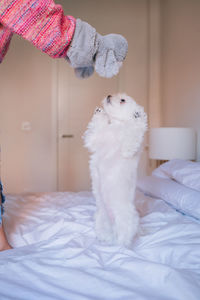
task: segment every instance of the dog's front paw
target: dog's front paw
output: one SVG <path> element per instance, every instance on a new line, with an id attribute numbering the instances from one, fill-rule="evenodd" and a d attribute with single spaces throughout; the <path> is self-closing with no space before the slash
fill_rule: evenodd
<path id="1" fill-rule="evenodd" d="M 95 125 L 96 126 L 101 127 L 107 124 L 108 124 L 108 117 L 104 110 L 101 108 L 97 107 L 95 110 L 92 121 Z"/>
<path id="2" fill-rule="evenodd" d="M 95 112 L 94 110 L 94 114 L 97 114 L 103 112 L 103 109 L 99 107 L 96 107 Z"/>
<path id="3" fill-rule="evenodd" d="M 145 132 L 148 128 L 147 116 L 144 112 L 142 115 L 141 113 L 141 116 L 136 118 L 135 116 L 135 128 L 137 128 L 137 129 Z M 136 113 L 135 114 L 136 116 Z"/>

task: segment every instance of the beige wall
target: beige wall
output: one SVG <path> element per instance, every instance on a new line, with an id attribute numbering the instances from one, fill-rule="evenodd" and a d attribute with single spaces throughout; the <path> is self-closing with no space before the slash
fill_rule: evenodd
<path id="1" fill-rule="evenodd" d="M 57 148 L 59 115 L 57 113 L 58 99 L 57 68 L 55 62 L 25 41 L 15 36 L 8 54 L 0 68 L 0 122 L 2 157 L 1 175 L 7 192 L 50 191 L 56 190 L 58 186 L 57 178 Z M 89 22 L 102 34 L 114 32 L 123 34 L 128 39 L 129 45 L 128 56 L 117 80 L 116 91 L 124 91 L 132 96 L 148 110 L 149 78 L 149 4 L 158 0 L 100 0 L 73 0 L 63 1 L 56 1 L 64 6 L 66 14 L 71 14 Z M 147 153 L 144 151 L 139 170 L 140 176 L 146 174 L 148 166 Z M 20 130 L 23 121 L 31 122 L 31 131 Z M 63 59 L 63 64 L 66 64 L 66 70 L 71 69 Z M 78 91 L 78 84 L 73 87 Z M 87 109 L 93 111 L 93 107 Z M 66 81 L 66 85 L 71 84 Z"/>
<path id="2" fill-rule="evenodd" d="M 12 41 L 8 54 L 0 67 L 0 134 L 1 156 L 1 175 L 6 191 L 11 192 L 45 191 L 47 190 L 52 191 L 56 189 L 56 131 L 53 100 L 53 83 L 53 61 L 46 55 L 42 53 L 27 42 L 18 37 L 14 37 Z M 22 122 L 30 122 L 31 127 L 29 132 L 22 130 Z"/>
<path id="3" fill-rule="evenodd" d="M 56 1 L 62 3 L 66 12 L 89 22 L 102 34 L 117 32 L 126 36 L 129 43 L 129 50 L 127 58 L 123 67 L 115 81 L 116 91 L 124 91 L 133 96 L 138 102 L 144 106 L 149 115 L 150 126 L 186 126 L 195 128 L 200 132 L 200 41 L 200 0 L 108 0 L 96 1 L 92 0 L 62 1 Z M 1 175 L 7 192 L 46 191 L 55 191 L 58 186 L 57 166 L 58 162 L 58 127 L 59 119 L 58 100 L 57 63 L 22 39 L 15 37 L 4 61 L 0 67 L 0 133 L 1 157 Z M 149 166 L 147 152 L 144 152 L 140 166 L 140 177 L 148 172 Z M 23 121 L 29 121 L 31 125 L 31 131 L 21 131 Z M 200 161 L 200 146 L 199 144 L 197 157 Z M 70 70 L 70 67 L 66 65 L 66 70 Z M 74 87 L 78 91 L 77 82 Z M 89 89 L 89 80 L 86 85 Z M 92 78 L 91 83 L 96 82 Z"/>
<path id="4" fill-rule="evenodd" d="M 161 16 L 162 20 L 162 36 L 161 40 L 162 50 L 162 102 L 163 124 L 165 126 L 194 127 L 199 133 L 199 141 L 200 139 L 200 0 L 165 0 L 160 2 L 162 3 L 162 12 Z M 200 144 L 198 147 L 197 159 L 200 160 Z"/>

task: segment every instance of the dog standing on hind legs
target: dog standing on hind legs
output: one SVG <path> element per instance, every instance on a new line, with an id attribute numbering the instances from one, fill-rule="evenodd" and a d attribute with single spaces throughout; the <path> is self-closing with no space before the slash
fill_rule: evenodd
<path id="1" fill-rule="evenodd" d="M 107 244 L 115 244 L 129 247 L 138 230 L 139 220 L 139 216 L 134 204 L 134 200 L 137 176 L 137 171 L 144 135 L 147 129 L 147 117 L 143 108 L 139 105 L 130 97 L 125 94 L 119 94 L 111 96 L 111 94 L 103 100 L 103 108 L 97 108 L 92 118 L 84 135 L 84 139 L 85 147 L 91 152 L 90 163 L 90 168 L 92 183 L 92 190 L 96 200 L 97 209 L 95 220 L 95 228 L 98 239 Z"/>

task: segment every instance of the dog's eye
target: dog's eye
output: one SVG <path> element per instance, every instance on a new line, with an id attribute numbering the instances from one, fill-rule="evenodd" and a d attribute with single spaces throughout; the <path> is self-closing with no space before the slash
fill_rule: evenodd
<path id="1" fill-rule="evenodd" d="M 125 103 L 126 102 L 125 99 L 121 99 L 120 102 L 121 103 Z"/>
<path id="2" fill-rule="evenodd" d="M 135 112 L 134 115 L 135 118 L 139 118 L 140 117 L 140 113 L 139 112 Z"/>

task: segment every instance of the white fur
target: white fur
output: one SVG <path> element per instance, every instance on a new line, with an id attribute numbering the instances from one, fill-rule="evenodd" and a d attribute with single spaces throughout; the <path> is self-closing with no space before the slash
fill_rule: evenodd
<path id="1" fill-rule="evenodd" d="M 96 215 L 96 232 L 98 239 L 108 244 L 116 244 L 126 246 L 130 246 L 131 243 L 138 230 L 139 217 L 134 205 L 134 200 L 138 163 L 140 155 L 142 142 L 147 126 L 147 117 L 142 107 L 137 104 L 134 100 L 125 94 L 120 94 L 110 97 L 110 103 L 106 97 L 103 101 L 103 108 L 97 108 L 92 118 L 84 135 L 84 139 L 85 145 L 91 153 L 90 166 L 93 193 L 96 199 L 97 210 Z M 121 101 L 122 98 L 126 101 Z"/>

